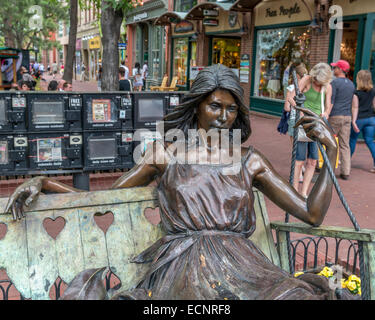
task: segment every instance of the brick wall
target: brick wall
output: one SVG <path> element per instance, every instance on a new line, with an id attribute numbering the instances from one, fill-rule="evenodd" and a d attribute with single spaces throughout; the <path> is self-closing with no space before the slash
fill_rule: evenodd
<path id="1" fill-rule="evenodd" d="M 322 34 L 313 34 L 311 41 L 310 65 L 310 68 L 314 66 L 316 64 L 320 62 L 327 62 L 328 60 L 329 48 L 329 33 L 326 33 Z"/>

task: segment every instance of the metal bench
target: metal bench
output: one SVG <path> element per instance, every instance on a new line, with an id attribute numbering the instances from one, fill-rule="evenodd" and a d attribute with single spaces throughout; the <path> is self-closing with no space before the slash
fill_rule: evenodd
<path id="1" fill-rule="evenodd" d="M 163 235 L 160 225 L 151 223 L 145 216 L 146 208 L 157 208 L 158 202 L 156 191 L 154 187 L 128 188 L 127 189 L 65 194 L 42 195 L 27 214 L 25 219 L 20 222 L 13 222 L 10 215 L 0 215 L 0 226 L 6 227 L 6 234 L 0 241 L 0 269 L 5 269 L 8 277 L 24 299 L 50 299 L 49 293 L 58 276 L 64 283 L 69 283 L 79 271 L 90 268 L 100 268 L 106 266 L 121 280 L 121 289 L 126 289 L 135 285 L 143 276 L 147 269 L 147 265 L 129 263 L 130 259 L 148 247 Z M 304 224 L 269 222 L 263 195 L 254 188 L 255 201 L 254 206 L 257 218 L 256 230 L 250 238 L 272 262 L 290 272 L 288 250 L 285 239 L 288 232 L 346 238 L 364 242 L 365 264 L 367 272 L 372 277 L 368 277 L 369 298 L 375 299 L 375 284 L 374 280 L 375 254 L 374 246 L 375 231 L 367 230 L 355 231 L 349 228 L 325 227 L 313 228 Z M 44 227 L 45 219 L 60 219 L 64 219 L 65 224 L 55 239 L 49 235 Z M 107 230 L 102 230 L 95 221 L 95 215 L 102 215 L 108 212 L 113 213 L 113 221 Z M 7 199 L 3 197 L 0 201 L 1 213 L 6 205 Z M 271 230 L 275 229 L 278 242 L 276 247 Z"/>

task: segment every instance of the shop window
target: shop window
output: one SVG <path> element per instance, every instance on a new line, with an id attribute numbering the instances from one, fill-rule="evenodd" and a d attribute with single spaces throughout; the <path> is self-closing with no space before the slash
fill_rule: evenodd
<path id="1" fill-rule="evenodd" d="M 230 68 L 234 71 L 237 76 L 239 76 L 240 61 L 241 39 L 216 38 L 214 37 L 212 47 L 212 64 L 222 64 Z"/>
<path id="2" fill-rule="evenodd" d="M 198 3 L 197 0 L 175 0 L 174 6 L 174 10 L 178 12 L 187 12 L 192 8 Z"/>
<path id="3" fill-rule="evenodd" d="M 174 76 L 177 76 L 178 79 L 177 82 L 178 85 L 184 86 L 186 85 L 187 77 L 187 70 L 188 48 L 188 38 L 175 38 L 174 41 L 173 60 L 174 58 L 173 67 Z"/>
<path id="4" fill-rule="evenodd" d="M 149 62 L 149 66 L 151 70 L 151 76 L 155 79 L 160 78 L 161 66 L 161 56 L 160 58 L 161 50 L 161 40 L 162 28 L 160 27 L 154 27 L 153 30 L 152 35 L 152 39 L 151 46 L 152 44 L 151 57 L 151 61 Z"/>
<path id="5" fill-rule="evenodd" d="M 286 92 L 286 88 L 290 82 L 288 70 L 291 63 L 297 61 L 304 62 L 309 71 L 309 61 L 311 38 L 310 32 L 307 27 L 294 27 L 287 28 L 260 30 L 257 35 L 256 60 L 254 64 L 255 69 L 254 92 L 255 96 L 277 99 L 284 99 Z"/>
<path id="6" fill-rule="evenodd" d="M 342 33 L 342 40 L 340 48 L 340 58 L 349 62 L 351 68 L 348 74 L 348 78 L 353 80 L 355 64 L 358 38 L 358 21 L 349 21 L 344 23 L 344 27 Z"/>

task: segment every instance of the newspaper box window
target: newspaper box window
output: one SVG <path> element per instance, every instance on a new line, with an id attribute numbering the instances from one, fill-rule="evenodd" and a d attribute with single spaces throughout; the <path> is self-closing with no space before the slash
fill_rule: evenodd
<path id="1" fill-rule="evenodd" d="M 134 128 L 138 129 L 142 129 L 142 128 L 154 130 L 156 129 L 156 122 L 162 120 L 164 116 L 169 105 L 169 98 L 168 94 L 151 93 L 147 94 L 143 93 L 141 94 L 134 94 L 134 103 L 135 111 Z"/>
<path id="2" fill-rule="evenodd" d="M 133 159 L 132 155 L 133 151 L 133 134 L 130 132 L 110 132 L 84 132 L 84 139 L 85 151 L 84 168 L 86 171 L 95 170 L 102 170 L 118 168 L 131 168 L 133 165 Z"/>
<path id="3" fill-rule="evenodd" d="M 37 142 L 37 161 L 40 162 L 61 161 L 62 161 L 61 139 L 62 138 L 53 138 L 51 139 L 38 139 Z"/>
<path id="4" fill-rule="evenodd" d="M 81 100 L 80 95 L 63 93 L 50 93 L 52 94 L 43 93 L 35 94 L 31 93 L 27 95 L 27 104 L 29 111 L 29 130 L 34 132 L 45 131 L 74 131 L 82 129 L 81 116 Z"/>
<path id="5" fill-rule="evenodd" d="M 54 133 L 41 133 L 39 134 L 30 134 L 30 168 L 38 170 L 67 169 L 78 168 L 82 167 L 82 133 L 65 133 L 58 136 Z"/>
<path id="6" fill-rule="evenodd" d="M 83 95 L 84 105 L 84 128 L 87 130 L 103 130 L 132 129 L 132 103 L 130 95 L 122 95 L 101 93 L 103 94 L 87 94 Z"/>

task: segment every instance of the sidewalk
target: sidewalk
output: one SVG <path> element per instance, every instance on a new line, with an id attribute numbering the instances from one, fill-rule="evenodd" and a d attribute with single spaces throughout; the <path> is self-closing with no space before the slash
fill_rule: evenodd
<path id="1" fill-rule="evenodd" d="M 361 228 L 371 229 L 375 229 L 375 198 L 374 194 L 375 188 L 375 174 L 368 172 L 372 165 L 372 160 L 369 151 L 364 143 L 358 143 L 357 147 L 352 159 L 352 169 L 350 179 L 346 181 L 339 179 L 339 184 L 345 197 Z M 278 124 L 279 118 L 257 114 L 251 114 L 252 135 L 246 143 L 248 145 L 252 145 L 264 154 L 275 168 L 285 179 L 289 180 L 289 176 L 291 160 L 291 146 L 288 135 L 280 135 L 276 130 Z M 333 198 L 328 212 L 323 224 L 333 226 L 352 227 L 352 224 L 335 190 L 334 191 Z M 285 213 L 270 201 L 266 198 L 267 209 L 271 220 L 284 220 Z M 298 221 L 291 217 L 291 221 Z M 340 172 L 336 170 L 336 176 Z"/>
<path id="2" fill-rule="evenodd" d="M 79 80 L 80 78 L 78 74 L 77 76 L 77 80 L 74 79 L 74 75 L 72 83 L 73 87 L 73 91 L 80 92 L 97 92 L 98 90 L 97 85 L 97 81 L 92 80 L 90 81 L 81 81 Z M 43 76 L 43 78 L 47 81 L 41 81 L 41 86 L 46 92 L 48 87 L 49 82 L 53 79 L 52 75 L 48 75 L 46 71 Z M 54 80 L 59 81 L 63 78 L 60 74 L 57 74 Z"/>

